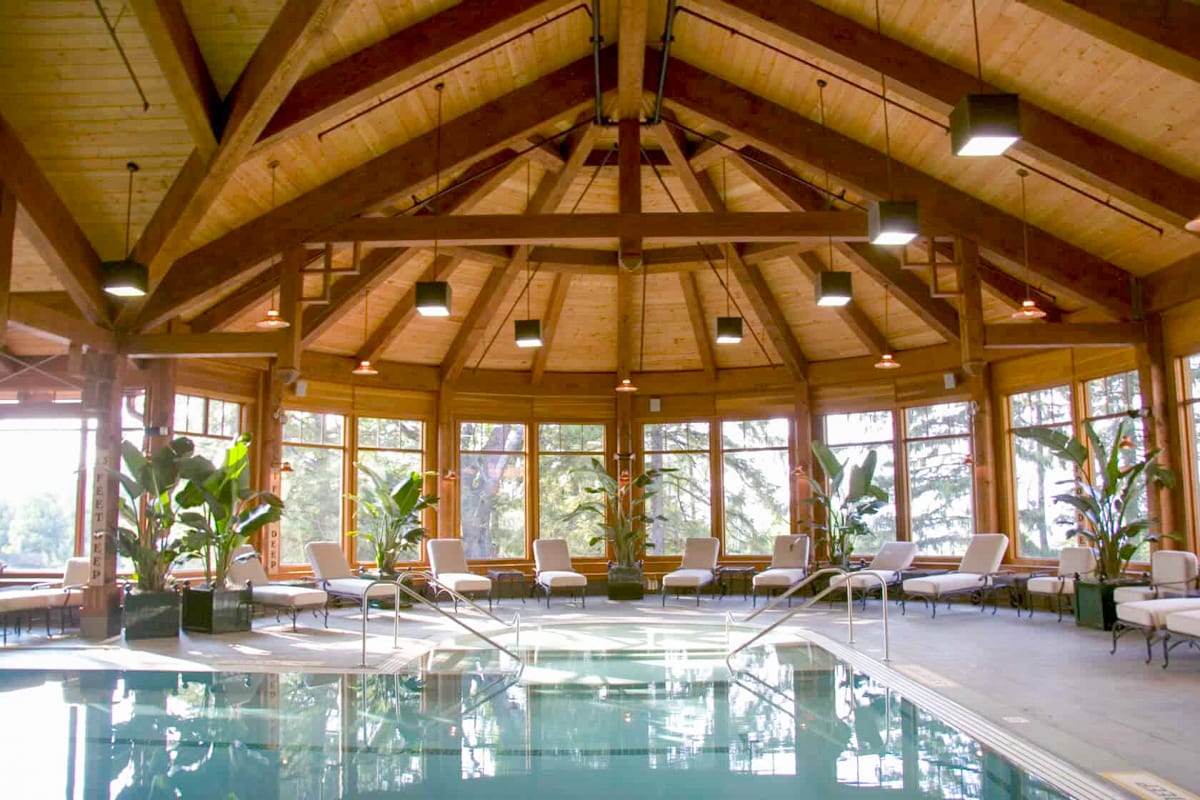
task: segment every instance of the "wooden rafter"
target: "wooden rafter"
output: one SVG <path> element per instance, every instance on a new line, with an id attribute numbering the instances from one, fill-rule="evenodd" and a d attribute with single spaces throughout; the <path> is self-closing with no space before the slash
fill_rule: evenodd
<path id="1" fill-rule="evenodd" d="M 601 129 L 594 125 L 589 125 L 582 128 L 574 139 L 569 154 L 560 171 L 573 175 L 578 175 L 584 163 L 593 150 L 596 139 Z M 563 181 L 554 181 L 547 190 L 548 195 L 540 200 L 536 207 L 544 209 L 541 213 L 554 213 L 558 211 L 566 192 L 570 189 L 570 183 Z"/>
<path id="2" fill-rule="evenodd" d="M 853 298 L 848 304 L 834 309 L 838 316 L 851 332 L 868 351 L 877 356 L 890 350 L 886 340 L 882 333 Z M 816 281 L 818 274 L 827 268 L 814 253 L 804 253 L 791 258 L 793 264 L 811 281 Z"/>
<path id="3" fill-rule="evenodd" d="M 569 0 L 534 2 L 530 0 L 465 0 L 460 3 L 367 47 L 297 82 L 263 131 L 258 147 L 268 146 L 309 131 L 337 117 L 460 60 L 492 42 L 510 35 L 564 8 Z"/>
<path id="4" fill-rule="evenodd" d="M 982 284 L 979 273 L 979 254 L 978 247 L 972 240 L 963 240 L 958 243 L 960 254 L 957 270 L 960 302 L 959 314 L 960 328 L 960 340 L 963 366 L 969 375 L 977 375 L 982 371 L 985 361 L 983 352 L 984 344 L 984 325 L 982 295 Z"/>
<path id="5" fill-rule="evenodd" d="M 154 292 L 137 321 L 142 330 L 161 323 L 192 303 L 201 305 L 206 292 L 275 254 L 318 234 L 322 229 L 375 207 L 393 197 L 407 197 L 422 189 L 433 178 L 437 135 L 433 130 L 373 159 L 247 223 L 179 259 Z M 507 142 L 562 121 L 573 120 L 595 88 L 590 57 L 577 62 L 445 124 L 441 135 L 443 172 L 452 175 L 472 163 L 506 149 Z M 612 69 L 602 74 L 602 82 L 610 88 L 616 83 Z"/>
<path id="6" fill-rule="evenodd" d="M 822 126 L 795 112 L 765 100 L 688 64 L 673 63 L 667 79 L 666 102 L 708 119 L 717 128 L 737 131 L 754 140 L 757 147 L 785 161 L 792 160 L 818 165 L 827 163 L 840 182 L 866 198 L 879 199 L 889 195 L 888 167 L 882 153 Z M 909 166 L 893 161 L 895 196 L 917 199 L 921 204 L 922 233 L 949 232 L 978 241 L 994 258 L 1015 266 L 1023 261 L 1021 220 Z M 1130 274 L 1110 263 L 1030 225 L 1029 230 L 1029 261 L 1042 277 L 1059 292 L 1121 319 L 1132 315 Z"/>
<path id="7" fill-rule="evenodd" d="M 160 282 L 196 227 L 245 158 L 270 119 L 300 76 L 320 37 L 340 16 L 350 4 L 349 0 L 287 0 L 230 93 L 228 100 L 229 116 L 217 148 L 207 159 L 198 151 L 190 158 L 146 228 L 134 251 L 135 257 L 150 268 L 152 288 Z"/>
<path id="8" fill-rule="evenodd" d="M 642 115 L 643 85 L 648 17 L 648 0 L 619 0 L 618 41 L 618 69 L 617 120 L 640 120 Z"/>
<path id="9" fill-rule="evenodd" d="M 543 319 L 542 333 L 543 343 L 535 352 L 531 368 L 530 379 L 533 385 L 539 384 L 542 380 L 555 339 L 572 278 L 571 274 L 555 274 Z"/>
<path id="10" fill-rule="evenodd" d="M 700 358 L 703 370 L 711 378 L 715 378 L 717 369 L 714 349 L 708 333 L 708 324 L 701 300 L 697 279 L 694 274 L 681 273 L 678 277 L 687 308 L 697 352 Z"/>
<path id="11" fill-rule="evenodd" d="M 224 125 L 222 102 L 189 24 L 180 0 L 131 0 L 130 4 L 147 39 L 201 157 L 209 159 L 215 151 Z"/>
<path id="12" fill-rule="evenodd" d="M 618 183 L 619 207 L 622 214 L 640 214 L 642 210 L 641 161 L 640 145 L 641 127 L 637 119 L 630 118 L 619 121 L 619 178 Z M 619 241 L 620 261 L 623 266 L 632 269 L 642 265 L 643 237 L 632 235 L 621 235 Z"/>
<path id="13" fill-rule="evenodd" d="M 278 270 L 268 267 L 217 303 L 191 319 L 189 326 L 192 333 L 219 332 L 241 314 L 266 298 L 279 284 Z M 312 248 L 308 250 L 304 266 L 306 269 L 324 257 L 324 250 Z"/>
<path id="14" fill-rule="evenodd" d="M 356 355 L 356 360 L 376 361 L 403 333 L 407 326 L 417 314 L 416 307 L 416 289 L 414 284 L 368 335 L 367 339 Z M 439 255 L 436 260 L 437 264 L 432 263 L 418 279 L 420 281 L 449 280 L 462 261 L 462 257 Z"/>
<path id="15" fill-rule="evenodd" d="M 17 206 L 16 196 L 6 184 L 0 181 L 0 349 L 6 345 L 7 324 L 10 317 L 10 298 L 16 228 Z"/>
<path id="16" fill-rule="evenodd" d="M 634 363 L 633 336 L 634 302 L 633 279 L 631 270 L 620 268 L 617 274 L 617 365 L 616 372 L 618 380 L 632 376 Z M 646 279 L 643 273 L 642 280 Z"/>
<path id="17" fill-rule="evenodd" d="M 277 356 L 286 346 L 287 330 L 270 332 L 185 334 L 170 333 L 162 334 L 138 334 L 123 336 L 120 340 L 119 352 L 129 358 L 147 359 L 154 358 L 187 358 L 256 357 L 267 358 Z"/>
<path id="18" fill-rule="evenodd" d="M 7 314 L 8 322 L 14 326 L 28 331 L 38 336 L 60 342 L 84 344 L 93 349 L 106 352 L 116 352 L 116 338 L 112 331 L 92 324 L 86 320 L 39 301 L 30 295 L 21 293 L 9 296 Z"/>
<path id="19" fill-rule="evenodd" d="M 1186 0 L 1156 0 L 1152 2 L 1130 2 L 1126 0 L 1018 0 L 1037 10 L 1141 58 L 1196 82 L 1200 82 L 1200 42 L 1197 37 L 1200 26 L 1200 7 Z"/>
<path id="20" fill-rule="evenodd" d="M 932 297 L 928 286 L 911 271 L 903 269 L 899 257 L 867 243 L 855 242 L 847 244 L 840 252 L 858 268 L 893 294 L 899 302 L 947 341 L 958 342 L 960 334 L 958 312 L 944 300 Z"/>
<path id="21" fill-rule="evenodd" d="M 1145 323 L 1137 322 L 1117 323 L 1069 323 L 1053 324 L 1031 323 L 991 324 L 984 326 L 984 346 L 988 349 L 1036 349 L 1078 347 L 1107 347 L 1136 345 L 1146 341 Z"/>
<path id="22" fill-rule="evenodd" d="M 811 0 L 697 0 L 697 4 L 752 30 L 758 30 L 873 80 L 883 71 L 889 76 L 889 88 L 908 95 L 936 112 L 946 114 L 967 93 L 980 91 L 978 82 L 973 75 L 824 8 Z M 1025 100 L 1021 102 L 1022 140 L 1013 147 L 1016 151 L 1052 165 L 1170 223 L 1180 225 L 1200 214 L 1200 182 L 1184 175 Z M 1141 14 L 1129 10 L 1140 5 L 1119 0 L 1034 0 L 1031 5 L 1065 9 L 1091 6 L 1133 23 L 1136 17 L 1148 28 L 1190 52 L 1194 80 L 1200 80 L 1196 30 L 1200 29 L 1200 11 L 1182 0 L 1167 0 L 1168 11 L 1155 2 L 1153 11 Z M 1159 44 L 1141 48 L 1138 56 L 1172 53 L 1182 62 L 1183 51 Z M 1172 27 L 1160 21 L 1160 9 L 1178 25 L 1172 35 L 1164 33 Z M 986 86 L 984 92 L 999 92 L 999 88 Z"/>
<path id="23" fill-rule="evenodd" d="M 1200 273 L 1200 254 L 1195 254 L 1184 258 L 1153 273 L 1145 279 L 1144 290 L 1144 303 L 1146 311 L 1156 312 L 1200 298 L 1200 282 L 1195 279 Z"/>

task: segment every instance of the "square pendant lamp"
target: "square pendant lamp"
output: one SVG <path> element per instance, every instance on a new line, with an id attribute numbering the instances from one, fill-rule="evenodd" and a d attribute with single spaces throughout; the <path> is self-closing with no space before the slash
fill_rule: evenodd
<path id="1" fill-rule="evenodd" d="M 838 307 L 847 305 L 852 300 L 852 273 L 843 271 L 825 271 L 818 274 L 817 295 L 817 306 Z"/>
<path id="2" fill-rule="evenodd" d="M 123 298 L 144 296 L 148 288 L 148 270 L 146 266 L 131 259 L 103 262 L 101 266 L 103 290 L 110 295 Z"/>
<path id="3" fill-rule="evenodd" d="M 919 233 L 918 204 L 914 201 L 877 201 L 871 203 L 868 210 L 869 243 L 876 245 L 895 246 L 909 244 Z"/>
<path id="4" fill-rule="evenodd" d="M 537 348 L 543 346 L 542 331 L 542 323 L 540 319 L 523 319 L 514 321 L 515 337 L 515 344 L 521 348 Z"/>
<path id="5" fill-rule="evenodd" d="M 966 94 L 953 109 L 949 118 L 953 153 L 957 156 L 974 157 L 1001 155 L 1013 144 L 1020 139 L 1020 119 L 1018 94 Z"/>
<path id="6" fill-rule="evenodd" d="M 446 317 L 450 315 L 451 295 L 451 288 L 449 283 L 445 281 L 420 281 L 415 284 L 415 307 L 420 315 L 428 317 Z"/>
<path id="7" fill-rule="evenodd" d="M 739 316 L 720 316 L 716 318 L 716 332 L 715 340 L 717 344 L 736 344 L 741 342 L 743 335 L 743 318 Z"/>

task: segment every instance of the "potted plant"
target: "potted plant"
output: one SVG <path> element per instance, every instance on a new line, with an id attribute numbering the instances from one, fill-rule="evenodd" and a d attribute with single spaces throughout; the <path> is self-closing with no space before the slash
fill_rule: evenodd
<path id="1" fill-rule="evenodd" d="M 861 464 L 851 467 L 844 496 L 839 496 L 843 482 L 846 478 L 846 464 L 840 462 L 830 448 L 821 442 L 812 442 L 812 451 L 828 481 L 828 489 L 810 476 L 808 480 L 813 495 L 805 501 L 824 509 L 824 524 L 814 523 L 812 529 L 819 531 L 830 563 L 842 567 L 847 566 L 857 538 L 870 533 L 866 518 L 878 513 L 888 501 L 888 493 L 873 483 L 877 462 L 877 452 L 873 449 L 868 451 Z"/>
<path id="2" fill-rule="evenodd" d="M 349 496 L 358 508 L 360 528 L 348 534 L 367 540 L 372 545 L 377 570 L 384 575 L 395 575 L 395 563 L 404 551 L 414 552 L 427 534 L 421 520 L 422 512 L 428 508 L 436 508 L 439 500 L 437 495 L 422 493 L 425 476 L 435 474 L 413 471 L 393 482 L 391 475 L 384 476 L 359 461 L 357 467 L 368 479 L 360 496 Z M 369 521 L 364 525 L 364 514 Z"/>
<path id="3" fill-rule="evenodd" d="M 184 541 L 185 552 L 203 560 L 205 583 L 199 587 L 185 587 L 183 594 L 183 626 L 185 630 L 212 633 L 250 630 L 251 590 L 247 587 L 226 588 L 226 578 L 234 550 L 265 525 L 280 520 L 283 502 L 271 492 L 251 490 L 249 476 L 249 458 L 250 434 L 244 434 L 234 439 L 227 451 L 222 466 L 216 467 L 204 457 L 195 455 L 180 463 L 180 472 L 187 480 L 177 496 L 182 510 L 177 519 L 189 529 Z"/>
<path id="4" fill-rule="evenodd" d="M 1137 505 L 1141 491 L 1147 486 L 1174 487 L 1175 475 L 1156 460 L 1161 450 L 1157 448 L 1139 457 L 1133 449 L 1132 425 L 1146 413 L 1132 410 L 1119 424 L 1112 443 L 1104 443 L 1090 422 L 1085 422 L 1084 428 L 1092 449 L 1093 476 L 1089 478 L 1088 447 L 1078 438 L 1050 428 L 1035 428 L 1017 432 L 1019 436 L 1035 441 L 1074 466 L 1074 478 L 1059 482 L 1073 486 L 1073 491 L 1055 495 L 1053 500 L 1070 508 L 1074 514 L 1056 521 L 1072 526 L 1066 531 L 1068 538 L 1080 537 L 1092 547 L 1097 559 L 1096 579 L 1075 581 L 1075 610 L 1078 625 L 1109 630 L 1116 621 L 1113 591 L 1119 584 L 1132 582 L 1124 577 L 1130 560 L 1144 543 L 1159 541 L 1163 534 L 1151 532 L 1155 519 L 1138 516 Z"/>
<path id="5" fill-rule="evenodd" d="M 133 562 L 135 583 L 127 588 L 124 603 L 124 625 L 126 639 L 178 636 L 179 626 L 179 595 L 167 586 L 169 569 L 182 552 L 182 541 L 173 531 L 180 508 L 176 499 L 183 481 L 179 464 L 193 455 L 194 445 L 188 438 L 179 438 L 159 448 L 148 460 L 137 447 L 126 440 L 122 445 L 122 456 L 126 471 L 115 470 L 123 492 L 119 497 L 118 552 Z"/>
<path id="6" fill-rule="evenodd" d="M 608 562 L 608 599 L 621 600 L 640 599 L 644 597 L 643 571 L 641 557 L 644 551 L 654 545 L 648 541 L 648 524 L 668 519 L 663 515 L 652 515 L 645 512 L 646 503 L 662 491 L 662 476 L 677 471 L 672 468 L 650 469 L 632 478 L 626 472 L 615 478 L 606 471 L 600 459 L 592 458 L 589 466 L 574 471 L 586 474 L 596 480 L 596 485 L 583 489 L 592 498 L 579 504 L 561 519 L 567 521 L 584 514 L 594 515 L 602 520 L 597 524 L 603 533 L 590 539 L 589 544 L 594 545 L 602 541 L 610 545 L 614 560 Z"/>

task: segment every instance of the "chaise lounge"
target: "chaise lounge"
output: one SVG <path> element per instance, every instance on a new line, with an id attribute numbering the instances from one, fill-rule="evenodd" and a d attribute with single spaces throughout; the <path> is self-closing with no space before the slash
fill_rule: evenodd
<path id="1" fill-rule="evenodd" d="M 911 598 L 920 598 L 931 605 L 932 617 L 936 618 L 936 609 L 938 601 L 954 596 L 981 592 L 988 588 L 1001 563 L 1008 544 L 1008 536 L 997 533 L 986 533 L 973 536 L 957 570 L 949 573 L 907 579 L 902 582 L 901 602 L 902 614 L 906 612 L 906 601 Z"/>
<path id="2" fill-rule="evenodd" d="M 567 541 L 563 539 L 536 539 L 534 544 L 535 570 L 535 586 L 541 588 L 545 595 L 548 609 L 552 591 L 556 589 L 572 591 L 577 591 L 582 606 L 586 606 L 586 599 L 587 580 L 585 576 L 575 571 L 571 562 Z"/>
<path id="3" fill-rule="evenodd" d="M 395 593 L 394 587 L 383 584 L 372 585 L 372 581 L 354 575 L 339 542 L 319 541 L 306 544 L 306 555 L 319 585 L 330 597 L 353 600 L 362 606 L 364 614 L 367 615 L 368 599 L 394 599 Z"/>
<path id="4" fill-rule="evenodd" d="M 256 551 L 247 545 L 248 550 L 239 549 L 235 553 L 227 574 L 228 583 L 238 586 L 248 586 L 251 591 L 252 604 L 275 609 L 277 623 L 281 613 L 291 612 L 293 631 L 296 631 L 298 610 L 311 609 L 315 617 L 319 610 L 324 614 L 324 626 L 328 628 L 328 594 L 325 590 L 271 582 Z"/>
<path id="5" fill-rule="evenodd" d="M 910 567 L 916 555 L 916 542 L 888 542 L 883 544 L 870 563 L 865 569 L 852 573 L 847 576 L 836 575 L 830 583 L 835 588 L 844 586 L 846 579 L 850 581 L 851 591 L 862 591 L 862 600 L 864 608 L 868 596 L 873 590 L 880 589 L 880 578 L 889 588 L 901 583 L 904 570 Z"/>
<path id="6" fill-rule="evenodd" d="M 1032 601 L 1034 596 L 1055 597 L 1058 621 L 1062 622 L 1064 598 L 1073 600 L 1075 592 L 1075 581 L 1079 578 L 1090 578 L 1095 574 L 1097 564 L 1095 555 L 1090 547 L 1078 546 L 1070 546 L 1061 548 L 1057 575 L 1034 575 L 1029 578 L 1026 587 L 1027 602 L 1030 618 L 1033 617 Z"/>
<path id="7" fill-rule="evenodd" d="M 772 560 L 767 569 L 753 576 L 752 581 L 752 607 L 756 605 L 757 595 L 760 589 L 769 594 L 776 594 L 786 590 L 806 577 L 809 556 L 810 540 L 809 535 L 779 535 L 774 539 Z"/>
<path id="8" fill-rule="evenodd" d="M 682 590 L 690 589 L 695 591 L 697 607 L 700 599 L 700 590 L 714 580 L 719 550 L 719 540 L 713 537 L 690 537 L 685 540 L 685 545 L 680 568 L 664 575 L 662 579 L 662 603 L 664 607 L 668 589 L 674 589 L 677 597 Z"/>
<path id="9" fill-rule="evenodd" d="M 492 579 L 469 572 L 461 539 L 428 539 L 426 544 L 435 591 L 434 597 L 435 602 L 442 593 L 450 594 L 454 601 L 455 612 L 458 608 L 458 595 L 466 596 L 470 593 L 487 593 L 489 610 L 492 606 Z"/>

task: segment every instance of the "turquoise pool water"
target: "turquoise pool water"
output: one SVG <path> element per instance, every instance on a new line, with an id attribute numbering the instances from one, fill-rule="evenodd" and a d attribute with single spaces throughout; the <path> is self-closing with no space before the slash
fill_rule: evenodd
<path id="1" fill-rule="evenodd" d="M 292 674 L 0 671 L 0 796 L 8 798 L 333 798 L 752 798 L 1053 798 L 1068 797 L 814 644 L 778 645 L 748 651 L 743 673 L 731 678 L 716 647 L 687 648 L 658 645 L 583 652 L 530 647 L 522 676 L 482 651 L 453 649 L 436 652 L 423 673 L 327 675 Z"/>

